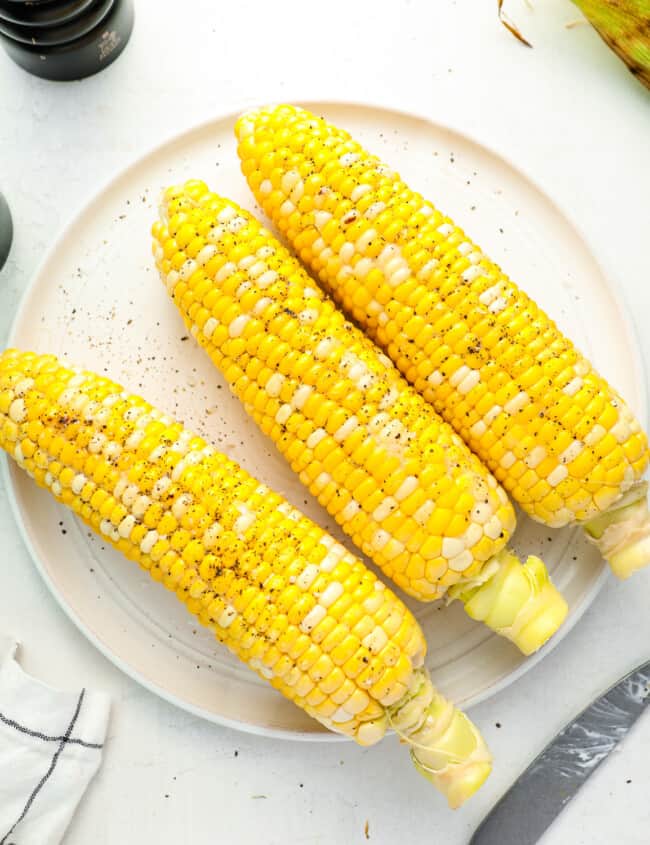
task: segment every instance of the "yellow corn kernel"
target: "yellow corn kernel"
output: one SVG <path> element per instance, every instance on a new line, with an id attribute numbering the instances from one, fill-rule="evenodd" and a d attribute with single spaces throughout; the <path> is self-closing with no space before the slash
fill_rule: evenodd
<path id="1" fill-rule="evenodd" d="M 297 107 L 279 106 L 246 114 L 238 125 L 239 154 L 249 183 L 264 211 L 283 233 L 341 306 L 360 323 L 420 393 L 432 403 L 530 514 L 554 526 L 595 519 L 637 484 L 648 463 L 648 441 L 623 401 L 540 309 L 455 225 L 344 131 Z M 288 165 L 281 140 L 286 134 L 298 139 L 292 147 L 290 168 L 311 167 L 312 179 L 304 182 L 304 193 L 320 211 L 293 209 L 291 228 L 286 227 L 285 173 Z M 271 203 L 260 178 L 261 159 L 275 175 L 277 186 Z M 338 262 L 326 261 L 340 230 L 348 232 L 349 248 L 337 250 Z M 565 471 L 576 484 L 562 484 Z M 560 496 L 549 495 L 543 480 Z M 602 495 L 603 484 L 612 487 L 607 496 Z"/>

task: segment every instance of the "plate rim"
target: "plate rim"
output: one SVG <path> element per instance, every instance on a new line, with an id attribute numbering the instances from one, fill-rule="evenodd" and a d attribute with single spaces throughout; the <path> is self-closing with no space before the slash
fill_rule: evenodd
<path id="1" fill-rule="evenodd" d="M 318 98 L 298 97 L 284 101 L 298 104 L 312 111 L 343 106 L 382 112 L 421 122 L 442 131 L 454 134 L 482 149 L 534 189 L 575 233 L 600 271 L 608 292 L 614 299 L 630 340 L 630 351 L 634 370 L 633 376 L 639 392 L 640 416 L 648 417 L 648 390 L 638 330 L 624 292 L 612 271 L 582 229 L 550 192 L 513 160 L 465 129 L 433 118 L 423 113 L 378 101 L 365 101 L 343 98 Z M 47 571 L 31 541 L 18 499 L 8 456 L 3 453 L 0 465 L 0 472 L 11 510 L 20 534 L 35 567 L 57 604 L 74 625 L 98 651 L 127 676 L 171 704 L 207 721 L 235 730 L 263 737 L 296 741 L 324 742 L 351 741 L 350 738 L 325 730 L 315 721 L 313 731 L 272 728 L 208 712 L 166 690 L 112 651 L 77 615 L 73 607 L 68 604 Z M 120 180 L 136 169 L 144 162 L 185 137 L 201 133 L 217 122 L 234 121 L 245 111 L 259 104 L 253 100 L 237 108 L 211 114 L 179 131 L 171 132 L 156 144 L 146 147 L 130 159 L 125 166 L 115 168 L 94 190 L 85 196 L 46 250 L 37 265 L 21 296 L 7 335 L 7 349 L 13 345 L 18 326 L 22 321 L 37 282 L 62 243 L 82 220 L 94 203 Z M 537 652 L 469 699 L 463 709 L 470 709 L 502 691 L 532 669 L 561 642 L 580 620 L 610 577 L 609 567 L 603 560 L 600 572 L 559 632 Z"/>

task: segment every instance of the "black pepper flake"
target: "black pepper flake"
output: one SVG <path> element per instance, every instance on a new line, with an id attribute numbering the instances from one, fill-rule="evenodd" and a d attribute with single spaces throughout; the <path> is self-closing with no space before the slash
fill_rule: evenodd
<path id="1" fill-rule="evenodd" d="M 500 722 L 496 722 L 495 725 L 496 728 L 499 729 L 503 726 L 501 724 Z"/>

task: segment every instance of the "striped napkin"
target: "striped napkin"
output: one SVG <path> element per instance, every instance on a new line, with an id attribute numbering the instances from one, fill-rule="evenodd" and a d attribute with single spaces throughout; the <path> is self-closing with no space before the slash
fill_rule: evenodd
<path id="1" fill-rule="evenodd" d="M 15 659 L 18 644 L 13 638 L 0 636 L 0 845 L 55 845 L 60 842 L 82 796 L 101 763 L 109 713 L 109 699 L 105 694 L 86 691 L 72 692 L 56 690 L 26 674 Z"/>

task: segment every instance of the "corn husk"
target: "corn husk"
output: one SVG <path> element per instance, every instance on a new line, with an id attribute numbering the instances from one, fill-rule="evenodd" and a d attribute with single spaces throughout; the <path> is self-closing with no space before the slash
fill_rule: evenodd
<path id="1" fill-rule="evenodd" d="M 629 69 L 646 87 L 650 88 L 650 0 L 573 0 L 608 46 L 625 62 Z"/>
<path id="2" fill-rule="evenodd" d="M 573 0 L 574 4 L 579 8 L 604 41 L 624 62 L 641 83 L 650 89 L 650 0 Z M 530 42 L 523 36 L 514 23 L 507 18 L 503 11 L 504 0 L 498 0 L 498 12 L 501 23 L 524 45 L 531 47 Z"/>

